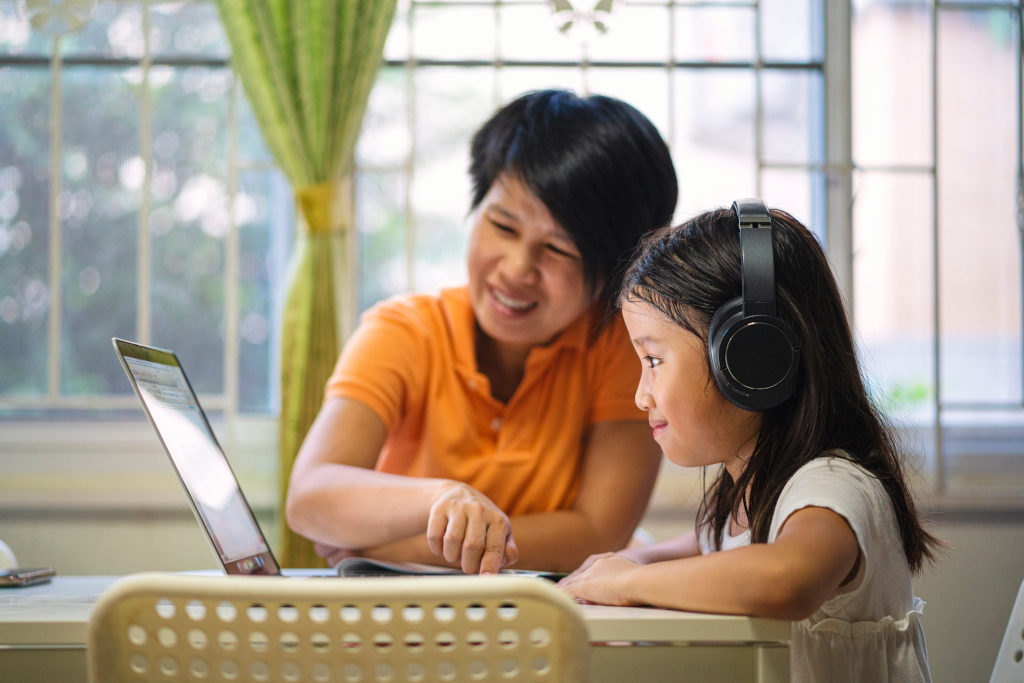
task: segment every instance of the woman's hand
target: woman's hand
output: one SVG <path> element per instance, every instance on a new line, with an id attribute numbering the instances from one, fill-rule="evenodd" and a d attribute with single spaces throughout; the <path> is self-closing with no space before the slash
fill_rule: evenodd
<path id="1" fill-rule="evenodd" d="M 589 557 L 581 568 L 557 584 L 575 598 L 586 602 L 606 605 L 627 606 L 639 604 L 626 596 L 624 588 L 630 574 L 640 566 L 621 556 L 613 553 Z M 593 560 L 589 567 L 584 569 L 591 560 Z"/>
<path id="2" fill-rule="evenodd" d="M 512 536 L 512 527 L 507 515 L 503 512 L 487 497 L 469 485 L 453 481 L 446 485 L 442 494 L 431 507 L 427 527 L 427 540 L 431 551 L 452 563 L 460 563 L 463 571 L 468 574 L 494 574 L 505 565 L 514 563 L 518 558 L 518 550 Z"/>

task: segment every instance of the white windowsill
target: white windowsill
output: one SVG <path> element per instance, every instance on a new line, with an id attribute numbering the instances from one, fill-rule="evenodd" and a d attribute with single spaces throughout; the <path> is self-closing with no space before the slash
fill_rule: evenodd
<path id="1" fill-rule="evenodd" d="M 126 421 L 0 422 L 0 514 L 144 513 L 178 515 L 191 515 L 188 502 L 161 446 L 147 420 Z M 225 421 L 212 424 L 251 505 L 259 513 L 273 513 L 277 499 L 277 419 L 269 416 L 238 416 L 231 431 Z M 921 507 L 930 513 L 1024 513 L 1024 481 L 998 487 L 984 479 L 960 485 L 941 495 L 935 495 L 929 480 L 922 478 L 914 482 Z M 692 513 L 699 506 L 701 478 L 699 470 L 681 468 L 665 461 L 647 513 L 660 518 Z"/>
<path id="2" fill-rule="evenodd" d="M 0 422 L 0 512 L 120 512 L 141 511 L 157 513 L 189 514 L 188 501 L 148 420 L 141 419 L 129 421 Z M 213 428 L 252 507 L 259 512 L 273 510 L 276 503 L 277 445 L 277 420 L 269 416 L 237 416 L 230 428 L 227 422 L 213 422 Z"/>

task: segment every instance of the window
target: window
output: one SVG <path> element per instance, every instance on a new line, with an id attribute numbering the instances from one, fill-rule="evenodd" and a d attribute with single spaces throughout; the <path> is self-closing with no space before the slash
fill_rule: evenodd
<path id="1" fill-rule="evenodd" d="M 8 410 L 135 408 L 135 400 L 109 347 L 109 336 L 121 336 L 177 349 L 207 407 L 226 411 L 275 409 L 276 310 L 291 227 L 290 189 L 275 170 L 228 64 L 229 52 L 213 2 L 103 2 L 82 30 L 54 39 L 31 29 L 10 0 L 0 2 L 0 105 L 5 128 L 0 159 L 3 278 L 0 282 L 0 406 Z M 360 308 L 401 291 L 429 289 L 462 281 L 469 189 L 468 138 L 498 105 L 528 90 L 555 86 L 616 95 L 647 113 L 673 148 L 682 184 L 681 217 L 743 195 L 762 194 L 823 231 L 822 31 L 820 5 L 814 0 L 777 0 L 716 5 L 642 1 L 619 3 L 603 36 L 584 18 L 562 33 L 548 2 L 401 2 L 356 154 Z"/>
<path id="2" fill-rule="evenodd" d="M 104 2 L 81 31 L 54 38 L 31 29 L 10 1 L 0 2 L 0 333 L 0 407 L 27 415 L 52 415 L 53 410 L 137 409 L 136 401 L 109 344 L 114 335 L 177 350 L 205 404 L 213 410 L 270 412 L 275 402 L 275 319 L 291 227 L 291 190 L 272 163 L 228 63 L 228 48 L 214 3 Z"/>
<path id="3" fill-rule="evenodd" d="M 1022 239 L 1021 72 L 1020 6 L 1014 2 L 856 1 L 852 27 L 855 188 L 855 317 L 877 398 L 903 426 L 910 443 L 927 456 L 926 470 L 937 490 L 968 494 L 981 488 L 986 492 L 1019 495 L 1024 488 L 1024 373 L 1021 341 Z"/>
<path id="4" fill-rule="evenodd" d="M 469 200 L 468 145 L 472 133 L 502 104 L 529 90 L 560 86 L 580 92 L 609 94 L 628 101 L 649 117 L 671 146 L 680 182 L 679 218 L 744 196 L 763 195 L 772 203 L 785 206 L 823 236 L 825 226 L 823 36 L 822 6 L 817 0 L 777 0 L 723 3 L 619 0 L 610 18 L 600 17 L 608 33 L 602 34 L 584 19 L 564 33 L 557 29 L 567 19 L 553 16 L 550 2 L 419 2 L 401 1 L 385 51 L 385 62 L 372 95 L 356 155 L 356 223 L 360 230 L 360 307 L 402 291 L 430 289 L 463 281 Z M 572 5 L 588 9 L 595 3 L 578 0 Z"/>
<path id="5" fill-rule="evenodd" d="M 670 144 L 680 179 L 679 219 L 751 194 L 792 211 L 821 238 L 849 295 L 873 392 L 927 461 L 924 472 L 951 491 L 976 483 L 1017 495 L 1024 487 L 1024 374 L 1021 335 L 1022 282 L 1017 198 L 1021 190 L 1020 9 L 1016 2 L 857 0 L 851 8 L 839 0 L 616 0 L 611 15 L 588 14 L 593 0 L 571 0 L 579 13 L 554 15 L 547 0 L 400 1 L 356 152 L 357 300 L 362 311 L 383 297 L 462 282 L 470 191 L 467 174 L 469 137 L 497 106 L 529 90 L 555 86 L 621 97 L 648 115 Z M 30 29 L 11 0 L 0 0 L 0 417 L 11 421 L 138 416 L 137 406 L 108 342 L 115 334 L 177 349 L 206 405 L 230 422 L 255 414 L 271 425 L 276 406 L 278 314 L 292 229 L 292 191 L 269 157 L 231 66 L 214 2 L 103 2 L 83 30 L 56 39 Z M 256 469 L 270 482 L 274 430 L 264 428 L 265 447 Z"/>

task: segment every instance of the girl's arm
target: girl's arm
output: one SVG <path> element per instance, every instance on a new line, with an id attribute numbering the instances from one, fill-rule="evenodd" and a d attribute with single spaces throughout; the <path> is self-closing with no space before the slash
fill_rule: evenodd
<path id="1" fill-rule="evenodd" d="M 619 605 L 648 605 L 700 612 L 739 614 L 796 621 L 809 617 L 845 583 L 853 578 L 861 558 L 856 536 L 843 517 L 828 509 L 809 507 L 797 511 L 788 518 L 773 544 L 759 544 L 700 556 L 645 565 L 637 565 L 621 557 L 599 560 L 588 570 L 564 583 L 564 588 L 576 597 L 595 603 Z"/>
<path id="2" fill-rule="evenodd" d="M 460 564 L 466 572 L 494 571 L 517 558 L 508 517 L 485 496 L 466 484 L 449 480 L 408 477 L 373 471 L 387 435 L 383 422 L 369 407 L 356 400 L 337 398 L 326 401 L 300 449 L 292 471 L 286 503 L 286 520 L 293 530 L 323 545 L 352 549 L 377 546 L 424 533 L 431 535 L 430 557 L 435 564 L 441 555 Z"/>
<path id="3" fill-rule="evenodd" d="M 649 425 L 638 421 L 610 421 L 595 424 L 587 436 L 580 489 L 573 507 L 568 510 L 511 517 L 512 529 L 519 553 L 517 568 L 567 572 L 579 566 L 589 555 L 625 547 L 644 512 L 660 465 L 660 449 L 653 440 Z M 364 550 L 361 554 L 379 559 L 437 563 L 438 558 L 431 555 L 425 537 L 417 536 L 399 542 Z"/>
<path id="4" fill-rule="evenodd" d="M 643 548 L 627 549 L 619 552 L 618 554 L 638 564 L 649 564 L 698 556 L 701 552 L 695 530 L 672 539 Z"/>
<path id="5" fill-rule="evenodd" d="M 697 556 L 701 554 L 696 532 L 692 531 L 675 538 L 645 547 L 633 548 L 627 548 L 614 552 L 608 552 L 591 555 L 563 581 L 571 579 L 589 569 L 596 561 L 614 556 L 619 556 L 639 565 Z"/>

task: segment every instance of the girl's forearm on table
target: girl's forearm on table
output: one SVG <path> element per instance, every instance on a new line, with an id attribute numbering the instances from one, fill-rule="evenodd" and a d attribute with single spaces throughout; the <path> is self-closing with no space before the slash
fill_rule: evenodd
<path id="1" fill-rule="evenodd" d="M 802 574 L 777 547 L 766 544 L 758 544 L 723 552 L 638 566 L 629 573 L 621 585 L 625 600 L 632 604 L 649 605 L 691 611 L 747 615 L 790 620 L 800 620 L 810 615 L 817 606 L 809 604 L 801 583 Z"/>

